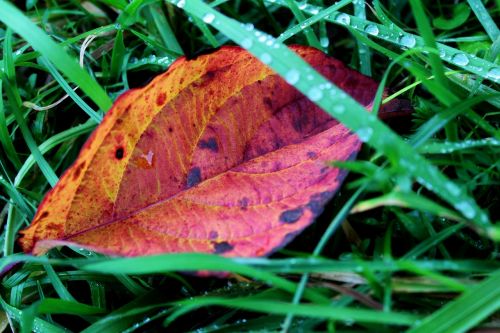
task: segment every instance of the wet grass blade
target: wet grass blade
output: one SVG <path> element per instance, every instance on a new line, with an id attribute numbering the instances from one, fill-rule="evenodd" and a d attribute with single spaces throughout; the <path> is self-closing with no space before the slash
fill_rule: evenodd
<path id="1" fill-rule="evenodd" d="M 423 333 L 431 331 L 435 333 L 459 333 L 468 331 L 472 327 L 476 326 L 479 322 L 500 309 L 500 288 L 497 287 L 500 285 L 500 269 L 491 275 L 476 286 L 471 287 L 455 300 L 449 303 L 414 326 L 408 333 Z"/>
<path id="2" fill-rule="evenodd" d="M 38 27 L 20 11 L 11 4 L 4 0 L 0 0 L 0 13 L 1 11 L 0 20 L 14 31 L 24 38 L 32 47 L 48 59 L 71 81 L 78 85 L 103 111 L 107 111 L 111 105 L 111 101 L 101 86 L 86 72 L 80 68 L 76 60 L 69 55 L 43 31 Z"/>

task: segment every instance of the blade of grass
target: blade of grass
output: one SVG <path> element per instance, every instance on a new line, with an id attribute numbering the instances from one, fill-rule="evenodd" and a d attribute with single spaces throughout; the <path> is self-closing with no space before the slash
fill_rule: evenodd
<path id="1" fill-rule="evenodd" d="M 307 19 L 305 17 L 304 15 L 297 5 L 294 0 L 285 0 L 287 4 L 289 9 L 290 9 L 297 20 L 299 25 L 300 24 Z M 311 28 L 307 27 L 302 29 L 303 32 L 307 39 L 309 45 L 314 47 L 318 49 L 321 49 L 321 45 L 314 32 Z"/>
<path id="2" fill-rule="evenodd" d="M 123 34 L 123 30 L 119 29 L 117 32 L 112 52 L 111 63 L 111 67 L 109 76 L 114 80 L 118 78 L 123 67 L 123 63 L 126 50 L 124 43 Z"/>
<path id="3" fill-rule="evenodd" d="M 102 88 L 88 73 L 81 69 L 75 59 L 70 56 L 44 32 L 38 27 L 20 11 L 11 4 L 4 0 L 0 0 L 0 11 L 3 15 L 0 15 L 0 20 L 25 39 L 34 49 L 38 51 L 53 63 L 63 73 L 73 82 L 79 86 L 99 107 L 101 110 L 106 111 L 111 107 L 112 103 L 108 96 Z"/>
<path id="4" fill-rule="evenodd" d="M 370 36 L 393 44 L 403 49 L 421 47 L 425 45 L 423 38 L 417 35 L 401 31 L 400 28 L 390 27 L 367 20 L 361 19 L 355 16 L 340 12 L 335 12 L 325 18 L 325 20 L 334 24 L 351 28 L 360 32 L 364 32 L 368 24 L 371 28 Z M 437 43 L 437 49 L 439 52 L 439 56 L 442 60 L 493 82 L 500 83 L 500 67 L 494 63 L 478 57 L 467 57 L 467 61 L 459 62 L 453 62 L 453 56 L 462 52 L 452 47 L 443 44 Z M 303 9 L 303 11 L 313 15 L 324 9 L 310 4 Z M 285 0 L 264 0 L 268 3 L 277 4 L 281 6 L 287 6 Z"/>
<path id="5" fill-rule="evenodd" d="M 476 286 L 471 287 L 455 300 L 450 302 L 443 307 L 421 321 L 408 331 L 408 333 L 422 333 L 431 331 L 435 333 L 457 333 L 466 332 L 488 316 L 494 313 L 500 308 L 500 288 L 497 287 L 500 285 L 500 269 L 491 275 Z"/>
<path id="6" fill-rule="evenodd" d="M 56 292 L 61 299 L 70 302 L 75 301 L 74 297 L 72 296 L 63 284 L 62 282 L 53 268 L 50 264 L 44 264 L 43 266 Z"/>
<path id="7" fill-rule="evenodd" d="M 410 0 L 410 3 L 417 26 L 419 31 L 423 37 L 424 42 L 426 46 L 432 49 L 437 49 L 437 45 L 435 39 L 430 23 L 426 15 L 422 4 L 420 0 Z M 429 53 L 428 57 L 432 70 L 433 75 L 437 83 L 442 87 L 446 89 L 450 89 L 443 65 L 439 56 L 434 53 Z M 452 121 L 445 126 L 446 135 L 448 140 L 454 141 L 458 141 L 458 128 L 456 122 Z M 456 98 L 451 99 L 443 98 L 443 101 L 447 107 L 453 102 L 456 102 Z"/>
<path id="8" fill-rule="evenodd" d="M 464 222 L 463 218 L 454 212 L 438 204 L 431 200 L 412 192 L 396 192 L 394 191 L 387 194 L 360 202 L 352 209 L 351 213 L 359 213 L 379 207 L 388 206 L 395 206 L 416 209 L 429 212 L 435 215 L 451 219 L 460 222 Z"/>
<path id="9" fill-rule="evenodd" d="M 6 121 L 3 97 L 3 81 L 0 79 L 0 141 L 5 150 L 6 155 L 17 170 L 22 165 L 14 147 L 12 138 L 10 136 Z M 13 58 L 12 41 L 12 29 L 7 29 L 4 39 L 3 60 L 3 70 L 7 78 L 13 81 L 15 77 L 15 70 Z"/>
<path id="10" fill-rule="evenodd" d="M 281 34 L 277 39 L 278 42 L 283 42 L 288 39 L 301 32 L 305 27 L 309 27 L 314 24 L 321 21 L 345 6 L 351 3 L 354 0 L 342 0 L 335 4 L 324 9 L 320 11 L 316 14 L 308 18 L 301 23 L 294 26 L 288 29 Z"/>
<path id="11" fill-rule="evenodd" d="M 167 261 L 161 256 L 153 256 L 138 258 L 133 267 L 134 274 L 148 274 L 153 270 L 157 272 L 162 271 L 193 270 L 197 271 L 202 270 L 206 270 L 213 271 L 216 266 L 219 272 L 227 271 L 248 276 L 289 292 L 294 292 L 296 287 L 294 283 L 270 273 L 247 266 L 239 264 L 234 261 L 219 257 L 199 254 L 197 260 L 190 263 L 186 262 L 182 255 L 172 255 Z M 123 270 L 124 266 L 120 268 L 121 263 L 115 262 L 109 266 L 109 261 L 107 264 L 95 263 L 82 266 L 81 269 L 93 271 L 105 272 L 113 274 L 130 274 L 130 272 Z M 329 300 L 320 294 L 309 292 L 309 299 L 324 303 Z M 183 267 L 179 266 L 179 259 L 183 262 Z M 164 263 L 159 266 L 160 262 Z"/>
<path id="12" fill-rule="evenodd" d="M 37 146 L 29 128 L 23 115 L 20 107 L 21 103 L 19 95 L 8 82 L 9 82 L 2 72 L 0 74 L 2 79 L 6 84 L 5 89 L 8 97 L 9 103 L 14 114 L 24 139 L 27 145 L 34 157 L 36 161 L 42 172 L 51 186 L 55 186 L 58 180 L 57 176 L 40 152 Z"/>
<path id="13" fill-rule="evenodd" d="M 208 27 L 203 21 L 196 17 L 191 17 L 192 19 L 194 24 L 199 28 L 203 35 L 211 46 L 215 48 L 220 47 L 219 43 L 213 34 Z"/>
<path id="14" fill-rule="evenodd" d="M 500 37 L 500 31 L 494 21 L 481 1 L 477 0 L 467 0 L 469 5 L 476 16 L 479 22 L 483 27 L 493 43 Z"/>
<path id="15" fill-rule="evenodd" d="M 35 332 L 43 333 L 47 332 L 48 333 L 69 333 L 70 331 L 48 322 L 39 318 L 35 318 L 34 321 L 33 328 Z M 15 321 L 20 322 L 23 316 L 23 311 L 20 310 L 8 304 L 0 297 L 0 303 L 3 309 L 6 311 L 7 315 Z"/>
<path id="16" fill-rule="evenodd" d="M 358 53 L 360 65 L 360 72 L 368 76 L 372 76 L 371 63 L 371 52 L 368 46 L 361 41 L 356 39 L 356 41 L 358 48 Z M 354 15 L 362 20 L 366 20 L 366 5 L 364 0 L 354 2 Z"/>
<path id="17" fill-rule="evenodd" d="M 222 306 L 266 313 L 286 315 L 284 314 L 291 314 L 302 317 L 321 318 L 325 318 L 337 320 L 345 320 L 348 318 L 356 322 L 363 322 L 392 324 L 408 326 L 414 323 L 419 317 L 413 314 L 390 312 L 385 312 L 352 308 L 333 308 L 329 306 L 313 305 L 298 305 L 270 300 L 255 300 L 250 297 L 248 298 L 231 299 L 211 297 L 201 297 L 178 302 L 177 303 L 181 308 L 175 312 L 166 319 L 165 323 L 169 324 L 181 315 L 199 308 L 207 306 Z"/>
<path id="18" fill-rule="evenodd" d="M 184 53 L 175 35 L 172 30 L 170 25 L 165 16 L 161 8 L 158 4 L 153 4 L 149 6 L 149 11 L 152 17 L 157 30 L 159 33 L 165 47 L 181 55 L 185 54 Z"/>
<path id="19" fill-rule="evenodd" d="M 96 123 L 101 123 L 103 116 L 95 111 L 71 88 L 67 82 L 59 73 L 55 67 L 50 61 L 43 57 L 41 57 L 40 62 L 46 67 L 53 77 L 76 104 Z"/>

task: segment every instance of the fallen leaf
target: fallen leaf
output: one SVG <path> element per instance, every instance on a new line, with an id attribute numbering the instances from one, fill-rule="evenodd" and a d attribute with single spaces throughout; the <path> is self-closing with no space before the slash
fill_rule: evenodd
<path id="1" fill-rule="evenodd" d="M 223 47 L 219 51 L 190 60 L 182 58 L 144 88 L 128 91 L 119 98 L 83 147 L 78 158 L 43 200 L 30 227 L 21 232 L 20 244 L 25 252 L 40 254 L 55 246 L 64 245 L 82 246 L 105 254 L 131 256 L 171 252 L 204 252 L 246 257 L 266 255 L 285 245 L 314 220 L 342 183 L 347 172 L 326 165 L 328 161 L 354 159 L 361 145 L 357 137 L 243 49 L 236 47 Z M 378 83 L 317 50 L 309 47 L 296 46 L 291 47 L 316 69 L 363 105 L 368 106 L 372 103 Z"/>

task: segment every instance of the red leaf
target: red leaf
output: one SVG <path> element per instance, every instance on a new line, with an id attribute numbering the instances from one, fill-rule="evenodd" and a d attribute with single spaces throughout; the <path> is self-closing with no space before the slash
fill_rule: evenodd
<path id="1" fill-rule="evenodd" d="M 225 47 L 213 54 L 201 56 L 194 60 L 180 59 L 167 71 L 143 89 L 129 91 L 120 97 L 84 146 L 78 158 L 44 199 L 30 227 L 22 232 L 21 244 L 25 252 L 40 254 L 54 246 L 68 244 L 80 245 L 107 254 L 131 256 L 168 252 L 210 252 L 233 256 L 261 256 L 280 248 L 311 223 L 339 187 L 346 173 L 327 166 L 327 161 L 353 159 L 360 148 L 360 141 L 354 135 L 244 50 L 237 47 Z M 296 46 L 294 50 L 320 72 L 362 104 L 368 107 L 373 99 L 378 84 L 313 48 Z"/>

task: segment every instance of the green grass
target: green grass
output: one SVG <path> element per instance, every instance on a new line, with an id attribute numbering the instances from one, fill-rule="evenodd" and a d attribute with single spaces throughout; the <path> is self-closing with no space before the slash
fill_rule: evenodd
<path id="1" fill-rule="evenodd" d="M 499 291 L 500 193 L 500 101 L 500 32 L 495 24 L 500 18 L 499 1 L 463 1 L 455 11 L 452 1 L 325 1 L 294 2 L 289 0 L 167 1 L 98 1 L 91 3 L 29 1 L 17 8 L 4 0 L 0 0 L 0 220 L 2 224 L 0 269 L 5 270 L 0 287 L 0 303 L 16 332 L 68 332 L 159 332 L 163 330 L 209 332 L 258 331 L 401 332 L 464 332 L 473 328 L 498 329 Z M 269 258 L 229 259 L 204 254 L 182 254 L 110 259 L 83 249 L 62 248 L 37 258 L 20 254 L 15 242 L 18 231 L 28 225 L 45 193 L 75 158 L 84 140 L 116 98 L 127 89 L 144 85 L 183 54 L 190 55 L 225 44 L 240 44 L 285 78 L 291 71 L 300 75 L 295 87 L 360 136 L 367 144 L 356 162 L 336 164 L 352 171 L 341 191 L 318 221 L 286 248 Z M 361 106 L 333 86 L 288 49 L 285 44 L 313 45 L 391 88 L 393 95 L 383 101 L 380 88 L 374 109 L 394 97 L 409 99 L 416 110 L 410 118 L 398 118 L 389 125 L 367 115 Z M 188 273 L 201 270 L 232 272 L 225 278 L 200 278 Z M 82 52 L 82 42 L 91 35 L 95 37 Z"/>

